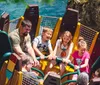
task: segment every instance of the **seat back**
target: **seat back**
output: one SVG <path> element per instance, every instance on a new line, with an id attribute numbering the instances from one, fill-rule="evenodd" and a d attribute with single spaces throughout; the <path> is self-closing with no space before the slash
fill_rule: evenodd
<path id="1" fill-rule="evenodd" d="M 57 39 L 61 36 L 64 31 L 70 31 L 74 37 L 77 27 L 78 19 L 78 11 L 70 8 L 68 8 L 65 13 L 63 17 L 58 19 L 58 21 L 55 28 L 54 29 L 53 35 L 51 40 L 53 47 L 54 47 Z"/>
<path id="2" fill-rule="evenodd" d="M 6 31 L 8 34 L 9 28 L 9 14 L 8 13 L 4 13 L 0 18 L 0 30 Z"/>
<path id="3" fill-rule="evenodd" d="M 31 39 L 32 41 L 35 36 L 37 26 L 39 17 L 39 10 L 38 5 L 35 5 L 31 4 L 33 5 L 28 5 L 28 6 L 25 11 L 24 16 L 24 18 L 30 20 L 32 24 L 32 28 L 30 33 L 31 37 Z"/>
<path id="4" fill-rule="evenodd" d="M 3 65 L 1 64 L 3 59 L 3 55 L 6 53 L 11 52 L 12 54 L 12 50 L 10 40 L 8 37 L 7 33 L 3 31 L 0 31 L 0 67 Z"/>
<path id="5" fill-rule="evenodd" d="M 48 75 L 47 73 L 44 79 L 43 85 L 60 85 L 60 75 L 58 75 L 58 74 L 53 72 L 49 72 Z"/>
<path id="6" fill-rule="evenodd" d="M 74 33 L 75 33 L 78 21 L 78 11 L 70 8 L 68 8 L 65 13 L 63 17 L 62 22 L 60 28 L 59 35 L 60 37 L 60 33 L 61 34 L 65 31 L 67 30 L 71 32 L 74 37 Z"/>

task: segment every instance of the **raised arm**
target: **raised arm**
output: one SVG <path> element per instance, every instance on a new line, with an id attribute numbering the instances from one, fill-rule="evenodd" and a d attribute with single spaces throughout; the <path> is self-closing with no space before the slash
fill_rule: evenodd
<path id="1" fill-rule="evenodd" d="M 37 60 L 35 54 L 35 53 L 32 47 L 30 42 L 28 42 L 26 43 L 27 51 L 32 58 L 33 60 Z"/>
<path id="2" fill-rule="evenodd" d="M 68 53 L 66 57 L 67 58 L 63 58 L 63 62 L 64 62 L 68 63 L 73 61 L 73 56 L 70 61 L 69 58 L 70 58 L 73 48 L 74 45 L 72 41 L 67 51 Z"/>
<path id="3" fill-rule="evenodd" d="M 74 45 L 72 41 L 68 49 L 68 55 L 66 56 L 66 60 L 70 60 L 68 59 L 70 58 L 73 48 Z"/>
<path id="4" fill-rule="evenodd" d="M 16 54 L 18 54 L 19 57 L 21 57 L 22 61 L 27 59 L 27 55 L 24 53 L 19 45 L 15 46 L 13 46 L 13 49 Z"/>
<path id="5" fill-rule="evenodd" d="M 35 51 L 37 55 L 41 57 L 41 59 L 44 59 L 44 56 L 41 51 L 39 51 L 38 47 L 37 49 L 38 39 L 36 37 L 33 42 L 33 46 L 32 44 L 34 51 Z"/>
<path id="6" fill-rule="evenodd" d="M 49 39 L 48 44 L 49 53 L 52 54 L 53 51 L 52 46 L 50 41 Z"/>
<path id="7" fill-rule="evenodd" d="M 56 41 L 56 45 L 53 52 L 56 57 L 57 49 L 61 41 L 61 39 L 59 39 Z"/>

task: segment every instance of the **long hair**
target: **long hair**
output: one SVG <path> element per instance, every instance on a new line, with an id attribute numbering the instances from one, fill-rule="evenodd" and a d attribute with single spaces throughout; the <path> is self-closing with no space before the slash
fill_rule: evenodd
<path id="1" fill-rule="evenodd" d="M 60 45 L 60 47 L 63 42 L 63 39 L 64 35 L 68 35 L 70 39 L 70 41 L 68 43 L 68 49 L 72 41 L 72 35 L 70 31 L 65 31 L 61 36 L 60 38 L 62 41 Z"/>

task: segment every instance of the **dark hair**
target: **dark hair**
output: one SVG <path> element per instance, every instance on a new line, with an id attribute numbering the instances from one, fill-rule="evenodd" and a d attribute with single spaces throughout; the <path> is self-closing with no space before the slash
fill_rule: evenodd
<path id="1" fill-rule="evenodd" d="M 83 36 L 79 36 L 78 38 L 78 42 L 82 40 L 85 40 Z"/>
<path id="2" fill-rule="evenodd" d="M 32 23 L 28 20 L 23 20 L 21 24 L 24 28 L 26 26 L 31 27 L 32 25 Z"/>
<path id="3" fill-rule="evenodd" d="M 100 68 L 98 68 L 95 72 L 99 73 L 95 76 L 100 77 Z"/>

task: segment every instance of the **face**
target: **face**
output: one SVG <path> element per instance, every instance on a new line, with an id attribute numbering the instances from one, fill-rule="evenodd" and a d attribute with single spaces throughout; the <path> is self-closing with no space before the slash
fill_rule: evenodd
<path id="1" fill-rule="evenodd" d="M 44 41 L 46 41 L 50 40 L 52 36 L 52 32 L 43 32 L 43 37 Z"/>
<path id="2" fill-rule="evenodd" d="M 23 35 L 26 36 L 28 35 L 31 30 L 31 26 L 27 26 L 27 24 L 24 28 L 23 26 Z"/>
<path id="3" fill-rule="evenodd" d="M 83 55 L 86 50 L 85 48 L 79 48 L 79 53 Z"/>
<path id="4" fill-rule="evenodd" d="M 96 70 L 95 73 L 95 75 L 97 78 L 99 74 Z"/>
<path id="5" fill-rule="evenodd" d="M 71 39 L 68 33 L 67 33 L 63 35 L 63 42 L 68 43 Z"/>

